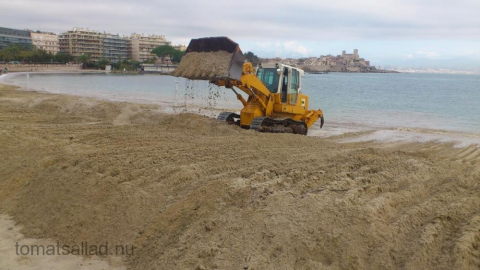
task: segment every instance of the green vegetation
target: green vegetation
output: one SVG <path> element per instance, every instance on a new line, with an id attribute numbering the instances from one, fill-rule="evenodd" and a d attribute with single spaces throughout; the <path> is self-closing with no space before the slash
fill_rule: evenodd
<path id="1" fill-rule="evenodd" d="M 143 62 L 143 63 L 148 64 L 155 64 L 156 60 L 156 58 L 150 58 L 152 59 L 148 59 Z"/>
<path id="2" fill-rule="evenodd" d="M 168 56 L 172 62 L 176 63 L 180 62 L 181 59 L 185 53 L 185 52 L 177 50 L 171 46 L 169 45 L 161 45 L 163 46 L 159 46 L 152 50 L 152 53 L 156 54 L 157 56 L 161 58 L 162 62 L 164 62 L 165 58 Z"/>
<path id="3" fill-rule="evenodd" d="M 103 58 L 102 58 L 97 61 L 92 61 L 91 56 L 90 54 L 84 54 L 78 57 L 77 58 L 77 62 L 79 62 L 83 64 L 83 68 L 92 69 L 98 69 L 105 70 L 106 66 L 111 64 L 110 60 Z"/>
<path id="4" fill-rule="evenodd" d="M 1 58 L 5 60 L 3 61 L 18 61 L 19 59 L 20 52 L 25 49 L 23 47 L 17 44 L 12 44 L 2 50 L 0 53 Z"/>
<path id="5" fill-rule="evenodd" d="M 91 55 L 89 54 L 83 54 L 77 57 L 77 62 L 78 62 L 82 63 L 83 67 L 83 68 L 87 67 L 87 64 L 90 63 L 91 57 Z"/>
<path id="6" fill-rule="evenodd" d="M 99 68 L 103 70 L 105 70 L 106 65 L 109 65 L 110 63 L 111 62 L 107 59 L 103 58 L 101 59 L 95 64 L 97 68 Z"/>
<path id="7" fill-rule="evenodd" d="M 139 62 L 128 60 L 120 61 L 122 62 L 113 63 L 109 60 L 104 58 L 102 58 L 97 61 L 96 62 L 92 61 L 91 56 L 90 54 L 84 54 L 78 57 L 77 57 L 76 61 L 83 64 L 83 67 L 89 69 L 100 69 L 104 70 L 105 69 L 107 65 L 111 65 L 112 69 L 115 70 L 119 70 L 124 71 L 122 70 L 131 71 L 136 71 L 140 66 L 140 62 Z"/>
<path id="8" fill-rule="evenodd" d="M 67 53 L 59 52 L 55 55 L 51 53 L 41 49 L 39 49 L 34 46 L 23 46 L 16 44 L 12 44 L 0 51 L 0 61 L 4 61 L 6 62 L 13 61 L 17 61 L 27 63 L 66 63 L 70 62 L 74 60 L 73 56 Z"/>
<path id="9" fill-rule="evenodd" d="M 75 57 L 68 53 L 62 52 L 57 52 L 55 55 L 55 59 L 54 61 L 58 63 L 68 63 L 74 61 Z"/>
<path id="10" fill-rule="evenodd" d="M 114 63 L 112 64 L 112 68 L 115 70 L 124 71 L 122 70 L 131 71 L 136 71 L 140 66 L 140 62 L 133 61 L 129 60 L 125 60 L 123 61 L 118 63 Z"/>
<path id="11" fill-rule="evenodd" d="M 257 66 L 260 61 L 259 57 L 252 52 L 248 51 L 249 52 L 244 53 L 245 60 L 248 60 L 246 61 L 251 62 L 254 67 Z"/>

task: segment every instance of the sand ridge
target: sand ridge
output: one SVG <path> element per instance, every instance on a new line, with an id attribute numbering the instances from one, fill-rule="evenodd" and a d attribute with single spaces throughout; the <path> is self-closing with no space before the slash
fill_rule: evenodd
<path id="1" fill-rule="evenodd" d="M 106 242 L 136 245 L 137 253 L 124 259 L 128 269 L 478 269 L 480 265 L 480 172 L 478 148 L 469 147 L 454 149 L 449 144 L 427 143 L 388 143 L 360 142 L 341 144 L 327 139 L 286 134 L 263 134 L 227 125 L 206 117 L 192 114 L 169 115 L 158 113 L 155 108 L 143 105 L 98 101 L 92 99 L 14 90 L 6 85 L 0 88 L 0 211 L 10 215 L 22 226 L 25 237 L 54 239 L 63 243 Z"/>

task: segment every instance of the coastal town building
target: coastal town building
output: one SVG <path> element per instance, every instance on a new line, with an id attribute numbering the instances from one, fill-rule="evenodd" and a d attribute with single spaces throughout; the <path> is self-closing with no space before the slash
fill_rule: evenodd
<path id="1" fill-rule="evenodd" d="M 34 32 L 32 31 L 30 34 L 32 42 L 32 43 L 36 48 L 44 50 L 51 53 L 55 55 L 59 50 L 59 46 L 58 37 L 56 34 L 47 32 L 42 32 L 38 31 Z"/>
<path id="2" fill-rule="evenodd" d="M 135 61 L 142 62 L 152 59 L 156 59 L 158 57 L 152 53 L 153 49 L 159 46 L 166 45 L 171 45 L 171 42 L 166 40 L 165 36 L 161 35 L 148 35 L 132 33 L 128 38 L 128 52 L 129 58 Z"/>
<path id="3" fill-rule="evenodd" d="M 115 63 L 123 61 L 128 58 L 128 40 L 118 35 L 106 34 L 106 33 L 102 35 L 103 41 L 103 58 L 108 59 L 111 63 Z"/>
<path id="4" fill-rule="evenodd" d="M 87 28 L 82 28 L 76 27 L 69 31 L 63 33 L 59 35 L 59 41 L 60 51 L 71 54 L 71 55 L 76 57 L 80 56 L 84 54 L 89 54 L 92 61 L 97 61 L 103 58 L 103 43 L 102 34 L 96 31 L 90 30 Z"/>
<path id="5" fill-rule="evenodd" d="M 21 30 L 8 28 L 0 27 L 0 50 L 1 50 L 7 47 L 12 44 L 18 44 L 25 47 L 27 46 L 31 46 L 32 44 L 32 40 L 30 35 L 30 31 L 25 30 Z"/>
<path id="6" fill-rule="evenodd" d="M 174 45 L 173 48 L 179 51 L 186 51 L 187 47 L 184 45 Z"/>
<path id="7" fill-rule="evenodd" d="M 113 63 L 119 62 L 127 59 L 128 57 L 127 51 L 128 45 L 128 40 L 122 36 L 107 33 L 103 33 L 85 28 L 74 28 L 71 30 L 63 33 L 59 35 L 60 51 L 68 53 L 76 57 L 86 54 L 90 55 L 92 61 L 98 61 L 101 59 L 106 59 Z"/>
<path id="8" fill-rule="evenodd" d="M 353 54 L 348 54 L 343 50 L 341 55 L 334 56 L 332 55 L 323 55 L 319 57 L 313 57 L 297 59 L 293 59 L 289 58 L 285 59 L 278 58 L 262 59 L 261 62 L 264 63 L 274 62 L 275 63 L 281 63 L 294 66 L 298 66 L 308 72 L 378 72 L 374 66 L 370 66 L 370 62 L 360 57 L 357 49 L 354 49 Z"/>
<path id="9" fill-rule="evenodd" d="M 374 71 L 375 67 L 370 66 L 370 62 L 359 56 L 358 49 L 354 49 L 353 54 L 348 54 L 343 50 L 341 55 L 334 56 L 330 55 L 323 55 L 317 60 L 317 64 L 319 63 L 320 66 L 324 67 L 324 69 L 334 71 L 357 72 L 367 72 Z"/>
<path id="10" fill-rule="evenodd" d="M 76 57 L 86 54 L 90 55 L 90 60 L 95 62 L 101 59 L 106 59 L 113 63 L 120 62 L 129 59 L 140 62 L 144 62 L 148 60 L 158 60 L 157 56 L 151 51 L 158 46 L 167 45 L 171 45 L 164 35 L 147 35 L 134 33 L 129 36 L 123 36 L 88 29 L 88 28 L 75 27 L 71 30 L 62 33 L 58 35 L 54 33 L 49 32 L 22 30 L 0 27 L 0 50 L 12 44 L 18 44 L 25 47 L 33 45 L 37 48 L 55 54 L 59 52 L 64 52 Z M 175 50 L 186 51 L 186 45 L 174 45 Z M 170 58 L 163 59 L 168 62 Z"/>

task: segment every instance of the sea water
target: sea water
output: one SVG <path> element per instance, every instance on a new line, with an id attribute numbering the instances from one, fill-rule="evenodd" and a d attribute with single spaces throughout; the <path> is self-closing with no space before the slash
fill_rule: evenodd
<path id="1" fill-rule="evenodd" d="M 319 75 L 306 75 L 303 82 L 304 93 L 309 94 L 312 106 L 319 106 L 336 121 L 348 123 L 362 123 L 385 127 L 406 127 L 471 132 L 480 133 L 480 75 L 446 74 L 389 74 L 367 73 L 360 74 L 346 73 L 332 73 Z"/>
<path id="2" fill-rule="evenodd" d="M 330 73 L 328 74 L 306 74 L 302 82 L 302 92 L 310 97 L 310 109 L 322 108 L 327 125 L 331 123 L 346 126 L 363 126 L 381 128 L 389 128 L 402 127 L 480 133 L 480 75 L 440 74 L 422 74 Z M 171 104 L 176 103 L 182 106 L 195 106 L 209 108 L 230 108 L 235 111 L 242 107 L 232 90 L 210 85 L 205 81 L 191 81 L 181 78 L 156 75 L 94 74 L 52 74 L 30 73 L 27 81 L 27 74 L 12 74 L 2 78 L 0 82 L 42 91 L 94 97 L 118 101 L 126 101 L 148 103 Z"/>

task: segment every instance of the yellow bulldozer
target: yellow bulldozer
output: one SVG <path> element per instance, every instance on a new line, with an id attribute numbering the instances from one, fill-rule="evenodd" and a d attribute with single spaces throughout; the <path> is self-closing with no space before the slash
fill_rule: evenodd
<path id="1" fill-rule="evenodd" d="M 323 110 L 309 110 L 309 97 L 301 93 L 301 81 L 304 74 L 303 70 L 280 63 L 260 64 L 255 69 L 250 62 L 245 62 L 243 54 L 238 44 L 226 37 L 210 37 L 191 40 L 183 57 L 173 75 L 195 80 L 208 80 L 213 84 L 232 89 L 244 106 L 239 115 L 232 112 L 222 112 L 217 118 L 231 124 L 236 124 L 244 128 L 256 130 L 261 132 L 282 133 L 290 133 L 306 135 L 310 127 L 320 118 L 320 127 L 324 125 Z M 239 89 L 248 95 L 247 100 L 234 89 Z"/>

